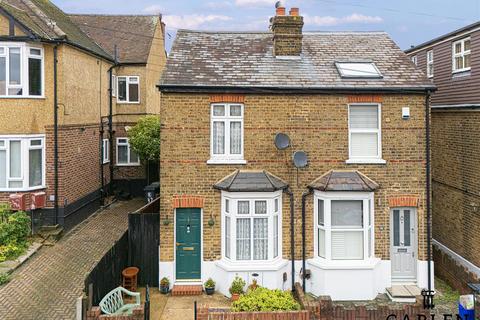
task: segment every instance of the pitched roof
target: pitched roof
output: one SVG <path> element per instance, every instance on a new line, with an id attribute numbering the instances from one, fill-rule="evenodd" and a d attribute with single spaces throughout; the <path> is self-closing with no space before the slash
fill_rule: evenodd
<path id="1" fill-rule="evenodd" d="M 86 34 L 91 38 L 113 57 L 114 55 L 114 46 L 117 45 L 118 59 L 120 63 L 146 63 L 149 55 L 151 45 L 159 17 L 158 15 L 106 15 L 84 14 L 70 14 L 69 16 L 82 30 Z"/>
<path id="2" fill-rule="evenodd" d="M 233 192 L 271 192 L 286 189 L 289 185 L 279 178 L 268 172 L 263 170 L 263 171 L 238 170 L 224 178 L 215 184 L 214 187 L 216 189 Z"/>
<path id="3" fill-rule="evenodd" d="M 312 182 L 308 187 L 312 189 L 323 191 L 361 191 L 370 192 L 375 190 L 379 188 L 378 184 L 370 179 L 366 176 L 358 171 L 353 170 L 347 171 L 340 171 L 332 170 L 321 176 Z"/>
<path id="4" fill-rule="evenodd" d="M 385 32 L 303 32 L 303 52 L 300 59 L 281 59 L 273 56 L 272 32 L 207 32 L 179 30 L 166 64 L 166 68 L 160 81 L 160 87 L 164 89 L 171 87 L 222 87 L 243 88 L 322 89 L 425 89 L 434 87 L 421 70 L 417 69 Z M 341 78 L 335 66 L 335 61 L 374 62 L 383 76 L 383 79 L 349 79 Z"/>
<path id="5" fill-rule="evenodd" d="M 48 0 L 1 0 L 0 7 L 4 10 L 19 22 L 35 36 L 45 40 L 62 40 L 92 52 L 102 57 L 109 58 L 109 55 L 98 45 L 83 32 L 80 29 L 65 13 Z"/>

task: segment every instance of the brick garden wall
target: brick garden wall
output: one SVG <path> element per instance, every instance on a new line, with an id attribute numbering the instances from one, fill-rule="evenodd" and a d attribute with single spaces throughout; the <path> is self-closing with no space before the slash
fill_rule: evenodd
<path id="1" fill-rule="evenodd" d="M 454 111 L 436 111 L 432 113 L 432 163 L 433 185 L 433 238 L 477 266 L 480 266 L 480 251 L 478 247 L 480 240 L 480 235 L 478 231 L 480 227 L 480 164 L 478 160 L 480 156 L 480 126 L 480 113 L 473 111 L 458 110 Z M 439 255 L 437 250 L 436 269 L 443 278 L 453 284 L 454 277 L 463 284 L 469 277 L 466 273 L 460 272 L 459 267 L 455 267 L 444 255 Z"/>
<path id="2" fill-rule="evenodd" d="M 180 94 L 168 93 L 163 95 L 160 116 L 162 125 L 161 140 L 161 216 L 173 221 L 172 199 L 178 195 L 192 195 L 204 198 L 203 217 L 204 260 L 218 260 L 221 256 L 220 239 L 221 233 L 220 218 L 220 192 L 213 189 L 211 185 L 237 169 L 264 169 L 280 177 L 290 184 L 295 195 L 296 233 L 301 233 L 301 195 L 306 189 L 307 184 L 331 169 L 350 169 L 359 170 L 378 183 L 381 188 L 375 192 L 375 255 L 383 259 L 389 259 L 390 198 L 407 195 L 418 198 L 419 259 L 426 260 L 425 216 L 424 212 L 425 192 L 425 118 L 424 95 L 394 95 L 350 97 L 343 95 L 245 95 L 244 100 L 244 154 L 247 165 L 206 165 L 210 155 L 210 94 Z M 347 165 L 348 153 L 348 119 L 347 104 L 352 101 L 373 102 L 382 101 L 382 126 L 383 158 L 387 161 L 387 165 Z M 173 224 L 161 226 L 161 261 L 173 261 Z M 288 197 L 283 196 L 283 257 L 290 258 Z M 309 157 L 309 166 L 301 171 L 293 170 L 290 159 L 293 150 L 305 150 Z M 307 257 L 313 256 L 313 225 L 312 202 L 311 197 L 307 202 Z M 273 144 L 274 135 L 279 132 L 288 133 L 294 147 L 286 151 L 278 151 Z M 410 106 L 412 119 L 406 121 L 401 118 L 401 107 Z M 296 237 L 296 260 L 301 258 L 301 237 Z M 213 227 L 207 226 L 211 215 L 216 222 Z"/>

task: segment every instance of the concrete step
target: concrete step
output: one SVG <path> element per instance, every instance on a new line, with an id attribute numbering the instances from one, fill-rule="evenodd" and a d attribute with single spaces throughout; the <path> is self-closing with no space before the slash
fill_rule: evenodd
<path id="1" fill-rule="evenodd" d="M 171 292 L 172 296 L 192 296 L 201 295 L 203 291 L 203 286 L 201 285 L 174 285 L 172 290 Z"/>
<path id="2" fill-rule="evenodd" d="M 54 225 L 52 226 L 43 226 L 39 228 L 38 235 L 47 241 L 54 242 L 55 242 L 59 240 L 63 234 L 63 228 L 59 225 Z"/>
<path id="3" fill-rule="evenodd" d="M 414 285 L 394 285 L 391 287 L 386 289 L 387 294 L 391 300 L 395 302 L 408 303 L 415 303 L 417 296 L 421 296 L 421 289 Z"/>

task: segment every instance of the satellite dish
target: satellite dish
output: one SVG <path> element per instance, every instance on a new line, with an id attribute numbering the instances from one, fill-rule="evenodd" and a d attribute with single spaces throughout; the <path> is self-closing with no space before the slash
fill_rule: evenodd
<path id="1" fill-rule="evenodd" d="M 308 159 L 307 154 L 303 151 L 295 151 L 293 155 L 293 162 L 295 167 L 298 168 L 302 168 L 306 167 L 308 163 Z"/>
<path id="2" fill-rule="evenodd" d="M 282 150 L 283 150 L 289 147 L 290 145 L 290 140 L 289 136 L 283 133 L 278 133 L 275 135 L 274 142 L 274 143 L 277 149 Z"/>
<path id="3" fill-rule="evenodd" d="M 284 1 L 277 1 L 275 5 L 275 8 L 285 7 L 284 3 L 282 2 Z"/>

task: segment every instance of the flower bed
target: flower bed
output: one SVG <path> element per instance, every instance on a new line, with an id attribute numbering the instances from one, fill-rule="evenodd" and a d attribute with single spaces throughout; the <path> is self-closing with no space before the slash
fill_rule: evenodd
<path id="1" fill-rule="evenodd" d="M 0 205 L 0 262 L 16 259 L 16 258 L 24 253 L 28 247 L 28 237 L 30 233 L 30 218 L 26 212 L 21 211 L 13 212 L 7 205 Z"/>

